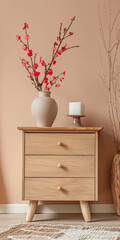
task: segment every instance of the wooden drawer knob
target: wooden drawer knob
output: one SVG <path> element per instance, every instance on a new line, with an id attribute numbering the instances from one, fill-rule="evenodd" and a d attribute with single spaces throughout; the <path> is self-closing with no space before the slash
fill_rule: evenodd
<path id="1" fill-rule="evenodd" d="M 59 167 L 57 168 L 62 168 L 62 164 L 60 163 L 59 162 L 57 166 Z"/>
<path id="2" fill-rule="evenodd" d="M 61 191 L 62 189 L 62 187 L 60 186 L 58 186 L 58 191 Z"/>
<path id="3" fill-rule="evenodd" d="M 62 142 L 58 141 L 57 145 L 60 146 L 62 146 Z"/>

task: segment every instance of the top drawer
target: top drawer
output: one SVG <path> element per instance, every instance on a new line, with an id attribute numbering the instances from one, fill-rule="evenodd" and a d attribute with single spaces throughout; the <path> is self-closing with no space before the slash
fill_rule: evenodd
<path id="1" fill-rule="evenodd" d="M 25 154 L 48 154 L 65 155 L 69 155 L 73 154 L 74 155 L 95 155 L 95 133 L 25 133 Z"/>

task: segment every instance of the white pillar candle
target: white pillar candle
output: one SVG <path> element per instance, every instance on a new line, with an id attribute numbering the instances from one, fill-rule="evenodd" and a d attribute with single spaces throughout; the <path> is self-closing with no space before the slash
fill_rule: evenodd
<path id="1" fill-rule="evenodd" d="M 69 105 L 69 115 L 85 115 L 85 104 L 82 102 L 70 102 Z"/>

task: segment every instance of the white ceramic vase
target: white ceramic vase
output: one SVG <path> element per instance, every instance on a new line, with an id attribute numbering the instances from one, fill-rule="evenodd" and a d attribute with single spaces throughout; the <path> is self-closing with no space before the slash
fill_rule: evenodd
<path id="1" fill-rule="evenodd" d="M 47 91 L 40 91 L 37 98 L 32 102 L 31 109 L 32 114 L 35 119 L 37 127 L 51 127 L 56 117 L 58 110 L 57 104 L 55 100 L 54 99 L 50 97 L 51 92 Z"/>

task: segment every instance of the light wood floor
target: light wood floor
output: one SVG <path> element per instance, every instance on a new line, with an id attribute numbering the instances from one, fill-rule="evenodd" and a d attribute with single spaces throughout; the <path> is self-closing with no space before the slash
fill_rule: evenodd
<path id="1" fill-rule="evenodd" d="M 41 223 L 46 224 L 44 223 L 55 224 L 77 224 L 85 225 L 102 226 L 120 226 L 120 217 L 119 217 L 114 214 L 92 214 L 92 222 L 88 223 L 85 223 L 81 214 L 35 214 L 33 221 L 35 223 Z M 11 227 L 16 224 L 22 223 L 26 223 L 25 220 L 26 214 L 0 214 L 0 231 L 2 231 Z"/>

